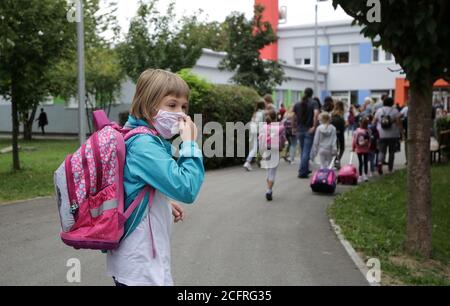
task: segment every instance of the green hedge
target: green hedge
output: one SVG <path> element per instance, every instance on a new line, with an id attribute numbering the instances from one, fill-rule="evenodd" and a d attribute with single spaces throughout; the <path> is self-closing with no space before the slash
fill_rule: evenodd
<path id="1" fill-rule="evenodd" d="M 202 122 L 203 126 L 209 122 L 217 122 L 221 124 L 225 133 L 225 122 L 241 122 L 246 123 L 250 121 L 254 111 L 256 103 L 260 97 L 256 91 L 248 87 L 233 85 L 217 85 L 209 83 L 205 80 L 200 78 L 187 69 L 178 73 L 188 84 L 191 90 L 189 113 L 193 119 L 195 114 L 202 114 Z M 205 167 L 208 169 L 215 169 L 240 164 L 244 162 L 245 158 L 238 158 L 214 157 L 212 158 L 205 158 Z M 248 151 L 248 134 L 246 140 L 246 154 Z M 211 135 L 203 135 L 203 144 L 206 139 Z M 226 139 L 225 134 L 223 147 L 225 152 L 226 147 L 225 145 Z M 236 149 L 236 138 L 234 145 Z"/>
<path id="2" fill-rule="evenodd" d="M 443 118 L 438 119 L 436 122 L 436 127 L 437 133 L 438 133 L 445 130 L 450 130 L 450 115 L 449 117 Z"/>
<path id="3" fill-rule="evenodd" d="M 436 121 L 436 127 L 435 125 L 436 133 L 436 137 L 438 137 L 441 131 L 450 130 L 450 116 L 449 116 L 445 118 L 441 118 L 437 120 Z M 450 143 L 446 143 L 447 147 L 444 152 L 444 156 L 445 155 L 447 160 L 450 160 L 450 147 L 448 147 L 450 144 Z"/>
<path id="4" fill-rule="evenodd" d="M 202 114 L 202 122 L 203 126 L 209 122 L 219 122 L 222 126 L 225 133 L 225 122 L 241 122 L 246 123 L 250 121 L 254 111 L 257 102 L 260 97 L 256 91 L 248 87 L 233 85 L 218 85 L 212 84 L 194 74 L 188 69 L 184 69 L 177 74 L 186 81 L 191 90 L 189 109 L 189 114 L 194 120 L 194 114 Z M 215 157 L 204 159 L 206 169 L 216 169 L 240 164 L 244 162 L 245 158 L 238 158 Z M 124 125 L 128 117 L 128 112 L 124 112 L 119 114 L 120 125 Z M 246 139 L 246 153 L 248 153 L 248 133 Z M 207 138 L 212 135 L 203 135 L 203 144 Z M 225 144 L 226 138 L 224 134 L 224 143 L 223 148 L 226 149 Z M 234 144 L 236 148 L 236 139 Z"/>

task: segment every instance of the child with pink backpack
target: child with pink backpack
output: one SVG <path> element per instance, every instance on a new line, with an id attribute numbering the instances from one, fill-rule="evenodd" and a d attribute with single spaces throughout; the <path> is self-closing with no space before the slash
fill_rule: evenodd
<path id="1" fill-rule="evenodd" d="M 280 153 L 283 149 L 286 142 L 284 126 L 277 121 L 277 112 L 273 109 L 268 109 L 265 118 L 266 123 L 261 127 L 259 138 L 259 146 L 261 157 L 262 155 L 261 168 L 267 169 L 267 183 L 266 198 L 269 202 L 273 200 L 273 189 L 275 182 L 276 174 L 280 160 Z"/>
<path id="2" fill-rule="evenodd" d="M 186 114 L 188 105 L 189 89 L 186 83 L 178 76 L 166 71 L 149 69 L 142 73 L 137 82 L 136 89 L 128 121 L 123 128 L 114 123 L 110 123 L 103 112 L 97 112 L 93 115 L 96 131 L 80 149 L 67 157 L 65 161 L 55 173 L 55 183 L 62 228 L 61 237 L 65 243 L 78 249 L 97 249 L 107 251 L 107 272 L 118 286 L 153 285 L 173 285 L 170 263 L 170 239 L 172 223 L 183 219 L 184 213 L 181 206 L 173 202 L 193 203 L 199 193 L 204 177 L 202 154 L 195 141 L 197 134 L 196 126 Z M 179 133 L 182 140 L 178 161 L 173 158 L 170 140 Z"/>
<path id="3" fill-rule="evenodd" d="M 354 152 L 358 155 L 359 163 L 359 177 L 358 181 L 359 183 L 368 181 L 369 161 L 369 155 L 371 151 L 371 133 L 368 127 L 369 125 L 369 121 L 366 117 L 360 121 L 360 126 L 355 132 L 353 137 L 352 150 Z"/>

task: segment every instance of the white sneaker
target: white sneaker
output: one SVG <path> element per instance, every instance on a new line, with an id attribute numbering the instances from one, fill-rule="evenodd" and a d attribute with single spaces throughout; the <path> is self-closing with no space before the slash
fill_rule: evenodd
<path id="1" fill-rule="evenodd" d="M 373 174 L 372 171 L 369 171 L 368 176 L 368 178 L 373 178 Z"/>
<path id="2" fill-rule="evenodd" d="M 246 162 L 243 167 L 248 171 L 252 171 L 253 170 L 249 162 Z"/>
<path id="3" fill-rule="evenodd" d="M 370 180 L 368 178 L 364 173 L 363 178 L 364 182 L 368 182 Z"/>
<path id="4" fill-rule="evenodd" d="M 359 176 L 358 181 L 358 183 L 362 183 L 364 181 L 362 176 Z"/>

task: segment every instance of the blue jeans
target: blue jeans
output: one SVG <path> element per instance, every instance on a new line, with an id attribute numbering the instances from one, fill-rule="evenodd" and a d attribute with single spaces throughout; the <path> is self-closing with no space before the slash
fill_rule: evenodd
<path id="1" fill-rule="evenodd" d="M 290 161 L 293 162 L 294 162 L 296 154 L 298 142 L 297 140 L 297 136 L 291 136 L 290 139 L 289 153 Z"/>
<path id="2" fill-rule="evenodd" d="M 308 175 L 309 173 L 309 163 L 311 151 L 314 139 L 314 134 L 309 133 L 308 130 L 301 129 L 299 133 L 299 141 L 301 149 L 301 159 L 299 171 L 299 175 L 304 177 Z"/>

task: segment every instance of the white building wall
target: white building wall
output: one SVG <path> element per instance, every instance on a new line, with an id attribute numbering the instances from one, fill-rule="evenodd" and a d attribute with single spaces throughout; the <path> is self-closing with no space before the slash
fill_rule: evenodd
<path id="1" fill-rule="evenodd" d="M 326 72 L 326 87 L 322 94 L 322 98 L 330 93 L 347 91 L 350 97 L 352 91 L 358 92 L 358 103 L 373 92 L 386 91 L 392 93 L 395 88 L 395 79 L 399 77 L 405 77 L 400 74 L 400 67 L 394 62 L 385 62 L 375 63 L 372 59 L 372 48 L 371 41 L 360 34 L 361 27 L 357 26 L 351 26 L 350 22 L 346 21 L 320 24 L 318 28 L 318 51 L 316 55 L 318 60 L 320 71 Z M 303 25 L 305 26 L 284 27 L 280 27 L 278 32 L 279 58 L 291 65 L 295 65 L 295 50 L 298 49 L 304 50 L 309 48 L 312 55 L 310 69 L 313 69 L 314 57 L 314 25 Z M 349 51 L 350 63 L 342 64 L 333 64 L 332 54 L 333 50 L 344 50 Z"/>

